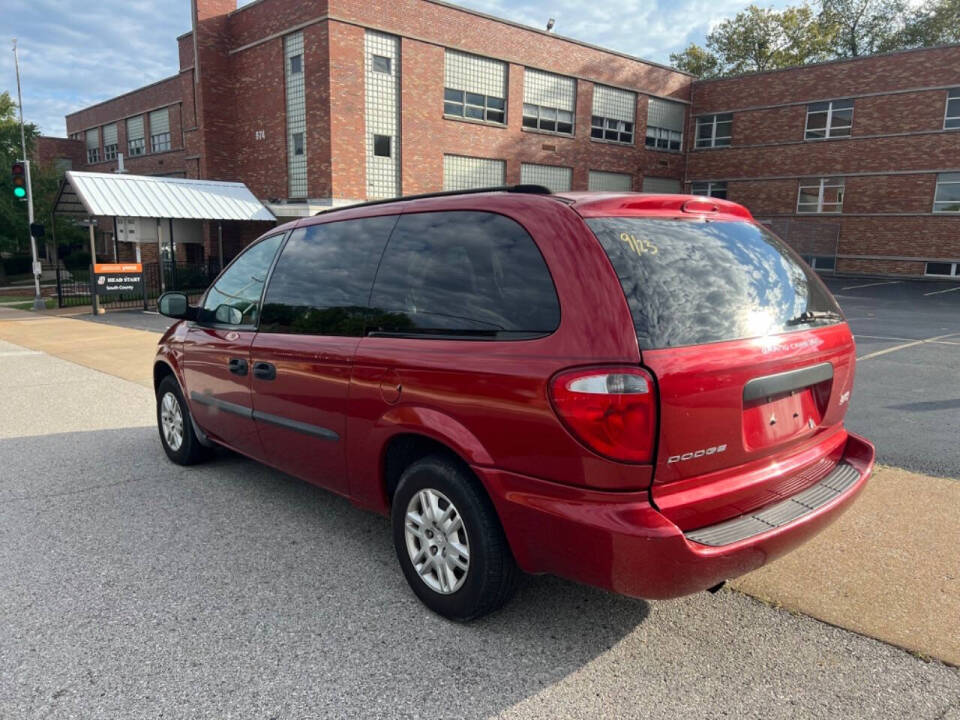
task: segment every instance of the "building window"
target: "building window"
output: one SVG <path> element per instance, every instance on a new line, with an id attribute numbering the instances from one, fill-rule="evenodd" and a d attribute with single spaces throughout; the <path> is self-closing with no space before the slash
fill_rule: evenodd
<path id="1" fill-rule="evenodd" d="M 375 72 L 390 74 L 391 72 L 392 63 L 391 58 L 378 55 L 372 55 L 372 70 Z"/>
<path id="2" fill-rule="evenodd" d="M 572 169 L 568 167 L 523 163 L 521 167 L 521 183 L 546 187 L 552 192 L 566 192 L 571 190 L 572 176 Z"/>
<path id="3" fill-rule="evenodd" d="M 679 179 L 648 176 L 643 178 L 642 189 L 643 193 L 656 193 L 677 194 L 682 192 L 681 183 Z"/>
<path id="4" fill-rule="evenodd" d="M 648 105 L 646 139 L 645 143 L 647 148 L 677 152 L 681 152 L 682 144 L 685 109 L 683 104 L 650 97 Z"/>
<path id="5" fill-rule="evenodd" d="M 132 157 L 143 155 L 145 151 L 144 120 L 142 115 L 127 119 L 128 154 Z"/>
<path id="6" fill-rule="evenodd" d="M 595 191 L 627 192 L 632 191 L 633 185 L 633 177 L 629 174 L 590 170 L 588 178 L 588 190 Z"/>
<path id="7" fill-rule="evenodd" d="M 953 88 L 948 93 L 946 107 L 944 129 L 960 129 L 960 88 Z"/>
<path id="8" fill-rule="evenodd" d="M 591 124 L 591 138 L 594 139 L 633 145 L 634 141 L 634 135 L 636 100 L 636 94 L 626 91 L 601 85 L 594 85 Z"/>
<path id="9" fill-rule="evenodd" d="M 118 153 L 118 131 L 117 126 L 115 123 L 103 126 L 102 131 L 103 135 L 104 157 L 105 161 L 115 160 Z"/>
<path id="10" fill-rule="evenodd" d="M 727 181 L 702 181 L 700 182 L 693 182 L 691 188 L 691 194 L 695 195 L 715 197 L 722 199 L 727 199 Z"/>
<path id="11" fill-rule="evenodd" d="M 960 263 L 942 262 L 927 262 L 925 265 L 925 275 L 929 276 L 948 277 L 960 277 Z"/>
<path id="12" fill-rule="evenodd" d="M 847 137 L 851 135 L 854 106 L 854 100 L 835 100 L 831 101 L 809 104 L 807 108 L 805 140 L 813 140 L 827 139 L 839 137 Z"/>
<path id="13" fill-rule="evenodd" d="M 378 157 L 391 157 L 391 137 L 384 135 L 374 135 L 374 155 Z"/>
<path id="14" fill-rule="evenodd" d="M 725 147 L 731 145 L 732 131 L 732 113 L 701 116 L 696 118 L 696 131 L 695 148 L 701 148 Z"/>
<path id="15" fill-rule="evenodd" d="M 943 173 L 938 176 L 933 211 L 937 213 L 960 213 L 960 173 Z"/>
<path id="16" fill-rule="evenodd" d="M 531 69 L 524 69 L 524 80 L 523 126 L 527 128 L 567 135 L 574 135 L 575 98 L 576 94 L 576 81 L 572 78 Z"/>
<path id="17" fill-rule="evenodd" d="M 453 155 L 443 155 L 443 190 L 465 190 L 488 187 L 496 187 L 505 185 L 505 161 L 501 160 Z"/>
<path id="18" fill-rule="evenodd" d="M 90 164 L 98 163 L 100 160 L 100 141 L 99 128 L 94 128 L 86 131 L 85 135 L 87 163 Z"/>
<path id="19" fill-rule="evenodd" d="M 836 261 L 836 257 L 832 255 L 826 256 L 802 255 L 803 260 L 807 262 L 810 267 L 815 270 L 835 270 Z"/>
<path id="20" fill-rule="evenodd" d="M 844 178 L 821 178 L 816 180 L 804 180 L 800 183 L 797 207 L 797 213 L 821 213 L 825 214 L 841 212 L 844 196 Z"/>
<path id="21" fill-rule="evenodd" d="M 307 159 L 305 145 L 306 117 L 305 100 L 305 73 L 303 69 L 302 59 L 304 51 L 304 40 L 302 30 L 283 37 L 285 79 L 285 104 L 286 114 L 288 193 L 288 198 L 303 199 L 307 197 Z M 300 69 L 295 71 L 295 58 Z"/>
<path id="22" fill-rule="evenodd" d="M 445 55 L 445 82 L 443 111 L 446 116 L 457 117 L 495 124 L 504 124 L 506 120 L 506 103 L 507 75 L 506 64 L 500 61 L 448 50 Z"/>
<path id="23" fill-rule="evenodd" d="M 171 148 L 171 138 L 168 107 L 149 113 L 151 144 L 151 148 L 154 153 L 169 151 Z"/>

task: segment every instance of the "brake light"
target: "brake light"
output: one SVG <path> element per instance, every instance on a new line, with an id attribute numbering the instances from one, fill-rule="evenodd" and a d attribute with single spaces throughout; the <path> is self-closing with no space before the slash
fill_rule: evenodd
<path id="1" fill-rule="evenodd" d="M 613 368 L 589 368 L 562 372 L 553 378 L 550 389 L 552 403 L 558 416 L 577 438 L 595 452 L 621 462 L 648 463 L 653 460 L 657 414 L 656 392 L 652 377 L 641 368 Z"/>

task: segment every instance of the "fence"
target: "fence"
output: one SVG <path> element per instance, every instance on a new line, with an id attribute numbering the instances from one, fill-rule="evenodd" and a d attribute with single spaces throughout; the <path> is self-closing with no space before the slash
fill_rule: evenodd
<path id="1" fill-rule="evenodd" d="M 98 301 L 106 309 L 149 309 L 156 306 L 156 300 L 162 292 L 170 290 L 185 292 L 192 302 L 199 298 L 220 272 L 219 263 L 160 262 L 143 264 L 143 290 L 129 295 L 101 296 Z M 92 305 L 91 269 L 68 271 L 62 268 L 57 268 L 57 298 L 59 307 Z"/>

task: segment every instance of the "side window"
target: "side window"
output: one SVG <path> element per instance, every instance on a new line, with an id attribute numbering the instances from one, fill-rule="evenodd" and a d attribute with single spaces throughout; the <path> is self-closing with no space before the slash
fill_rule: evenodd
<path id="1" fill-rule="evenodd" d="M 260 332 L 348 336 L 362 336 L 371 288 L 378 263 L 397 216 L 378 217 L 327 223 L 297 229 L 291 235 L 278 260 L 266 292 L 260 327 Z"/>
<path id="2" fill-rule="evenodd" d="M 474 336 L 480 338 L 516 339 L 553 332 L 559 324 L 560 308 L 553 282 L 544 260 L 532 238 L 519 224 L 503 216 L 487 212 L 455 211 L 402 215 L 397 223 L 378 270 L 371 303 L 378 323 L 369 328 L 390 333 Z"/>
<path id="3" fill-rule="evenodd" d="M 282 233 L 267 238 L 246 249 L 227 269 L 208 292 L 198 319 L 202 323 L 236 325 L 256 325 L 263 286 L 269 269 L 283 237 Z"/>

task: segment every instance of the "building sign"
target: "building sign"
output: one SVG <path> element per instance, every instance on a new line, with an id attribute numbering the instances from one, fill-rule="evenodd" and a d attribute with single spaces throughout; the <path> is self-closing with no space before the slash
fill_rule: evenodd
<path id="1" fill-rule="evenodd" d="M 108 296 L 125 294 L 143 294 L 143 278 L 142 265 L 138 263 L 117 263 L 115 264 L 94 264 L 94 280 L 96 295 L 101 296 Z"/>

